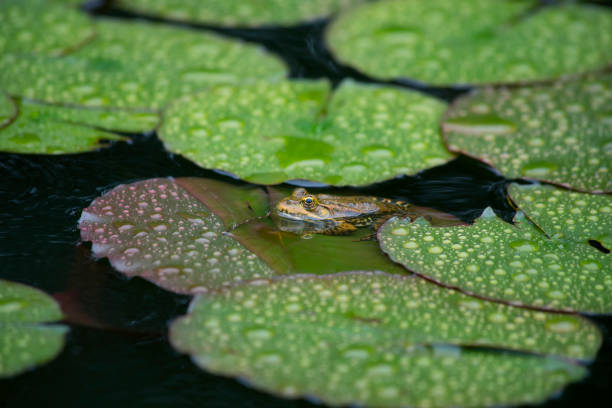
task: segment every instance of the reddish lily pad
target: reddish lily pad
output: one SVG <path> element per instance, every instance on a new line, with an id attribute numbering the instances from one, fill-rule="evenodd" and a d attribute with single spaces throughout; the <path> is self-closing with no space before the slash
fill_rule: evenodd
<path id="1" fill-rule="evenodd" d="M 527 177 L 562 185 L 582 191 L 597 192 L 612 192 L 612 120 L 612 74 L 607 74 L 569 82 L 563 81 L 550 85 L 519 88 L 487 88 L 461 98 L 448 110 L 442 126 L 448 148 L 452 151 L 463 152 L 486 161 L 510 178 Z"/>
<path id="2" fill-rule="evenodd" d="M 64 338 L 68 328 L 62 325 L 44 324 L 62 319 L 62 313 L 58 305 L 51 297 L 36 289 L 20 284 L 3 280 L 0 280 L 0 379 L 17 375 L 35 366 L 43 364 L 53 359 L 61 350 L 64 344 Z"/>
<path id="3" fill-rule="evenodd" d="M 149 280 L 166 289 L 180 293 L 193 293 L 206 291 L 240 280 L 272 276 L 274 272 L 263 262 L 232 238 L 223 234 L 229 227 L 189 191 L 193 191 L 193 184 L 190 179 L 151 179 L 145 181 L 119 186 L 97 199 L 83 211 L 79 224 L 82 240 L 93 242 L 92 249 L 96 256 L 108 257 L 114 267 L 129 276 L 139 276 Z M 242 190 L 244 200 L 232 205 L 246 207 L 258 194 L 252 190 Z M 214 182 L 210 182 L 207 187 L 214 190 Z M 227 202 L 220 202 L 220 206 L 228 206 Z M 266 199 L 263 195 L 261 199 L 265 206 Z M 181 187 L 185 183 L 188 189 Z M 257 208 L 257 204 L 249 204 Z"/>
<path id="4" fill-rule="evenodd" d="M 565 356 L 570 342 L 578 347 L 574 350 L 592 357 L 600 341 L 596 327 L 580 317 L 536 312 L 477 300 L 418 279 L 367 272 L 354 272 L 327 276 L 296 276 L 257 281 L 196 298 L 191 305 L 189 314 L 173 323 L 170 331 L 171 343 L 180 351 L 191 354 L 196 364 L 214 373 L 239 377 L 257 387 L 286 397 L 311 396 L 333 405 L 362 404 L 373 406 L 465 406 L 496 405 L 542 401 L 569 382 L 580 379 L 585 373 L 584 368 L 548 357 L 504 353 L 476 348 L 463 350 L 447 344 L 461 344 L 508 347 L 514 349 L 556 354 L 555 349 Z"/>

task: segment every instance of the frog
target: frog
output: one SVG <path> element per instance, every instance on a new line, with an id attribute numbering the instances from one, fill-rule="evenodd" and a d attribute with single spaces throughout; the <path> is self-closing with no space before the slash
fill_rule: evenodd
<path id="1" fill-rule="evenodd" d="M 403 201 L 371 196 L 347 196 L 327 194 L 311 194 L 304 188 L 296 188 L 291 195 L 280 200 L 275 207 L 275 215 L 280 221 L 279 228 L 284 231 L 307 234 L 348 235 L 363 227 L 371 227 L 375 232 L 386 221 L 394 216 L 410 217 L 412 205 Z M 372 234 L 364 239 L 372 239 L 376 234 Z"/>

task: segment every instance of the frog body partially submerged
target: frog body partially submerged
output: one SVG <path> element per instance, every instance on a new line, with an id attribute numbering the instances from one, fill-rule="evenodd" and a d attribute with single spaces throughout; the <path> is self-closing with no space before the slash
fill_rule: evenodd
<path id="1" fill-rule="evenodd" d="M 280 230 L 309 234 L 316 233 L 334 235 L 342 235 L 351 233 L 360 227 L 372 226 L 375 230 L 388 219 L 394 216 L 408 216 L 412 206 L 405 202 L 369 196 L 346 196 L 323 194 L 314 195 L 309 193 L 303 188 L 297 188 L 290 196 L 283 199 L 276 205 L 275 212 L 280 221 L 279 226 Z"/>

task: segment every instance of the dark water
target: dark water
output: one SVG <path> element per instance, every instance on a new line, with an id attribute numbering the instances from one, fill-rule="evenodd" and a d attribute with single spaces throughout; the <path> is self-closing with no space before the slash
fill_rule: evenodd
<path id="1" fill-rule="evenodd" d="M 210 375 L 195 367 L 188 358 L 175 352 L 167 343 L 166 330 L 168 321 L 185 313 L 190 298 L 169 293 L 141 279 L 128 280 L 114 271 L 106 260 L 95 261 L 91 256 L 89 245 L 80 243 L 77 223 L 81 210 L 95 198 L 117 185 L 154 177 L 198 176 L 229 180 L 225 177 L 203 169 L 165 151 L 155 135 L 133 135 L 133 144 L 119 143 L 98 152 L 78 155 L 48 156 L 0 154 L 0 277 L 38 287 L 60 299 L 72 322 L 65 349 L 55 361 L 34 371 L 0 383 L 0 408 L 37 407 L 296 407 L 316 406 L 307 401 L 278 399 L 247 387 L 234 380 Z M 404 197 L 415 203 L 448 211 L 466 220 L 474 220 L 487 205 L 493 207 L 500 216 L 510 220 L 512 213 L 503 196 L 505 180 L 493 170 L 464 156 L 447 165 L 428 170 L 414 177 L 406 177 L 361 189 L 360 193 Z M 223 34 L 258 42 L 285 58 L 291 69 L 291 77 L 314 78 L 324 77 L 336 82 L 348 77 L 369 82 L 373 80 L 335 62 L 323 46 L 321 34 L 326 22 L 321 21 L 288 29 L 215 29 Z M 568 386 L 561 396 L 546 403 L 542 407 L 604 406 L 612 385 L 612 317 L 594 318 L 604 332 L 604 344 L 596 360 L 590 367 L 591 375 L 582 382 Z M 402 85 L 450 101 L 466 89 L 433 89 L 405 80 Z M 125 19 L 134 17 L 102 6 L 95 12 Z"/>

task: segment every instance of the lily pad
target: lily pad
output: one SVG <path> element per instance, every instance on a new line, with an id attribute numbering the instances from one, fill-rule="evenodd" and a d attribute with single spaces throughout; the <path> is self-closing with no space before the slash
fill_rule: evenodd
<path id="1" fill-rule="evenodd" d="M 434 228 L 421 219 L 411 223 L 398 219 L 392 219 L 379 230 L 379 241 L 384 252 L 410 270 L 446 286 L 459 288 L 465 292 L 487 298 L 544 309 L 596 313 L 612 313 L 612 277 L 609 273 L 612 267 L 612 258 L 592 247 L 588 243 L 572 242 L 548 238 L 519 212 L 517 217 L 518 225 L 513 226 L 496 217 L 488 208 L 474 225 L 443 228 Z"/>
<path id="2" fill-rule="evenodd" d="M 121 272 L 129 276 L 139 276 L 151 281 L 164 288 L 179 293 L 192 293 L 203 292 L 241 280 L 272 276 L 274 272 L 263 262 L 232 238 L 223 234 L 229 228 L 199 200 L 181 186 L 182 182 L 171 179 L 151 179 L 127 185 L 121 185 L 93 201 L 91 205 L 83 211 L 79 224 L 82 240 L 93 242 L 92 249 L 96 256 L 109 258 L 112 265 Z M 245 208 L 255 196 L 252 191 L 247 190 L 240 204 Z"/>
<path id="3" fill-rule="evenodd" d="M 257 281 L 250 285 L 240 285 L 209 296 L 195 298 L 189 314 L 173 323 L 170 333 L 171 343 L 180 351 L 191 354 L 196 364 L 214 373 L 237 376 L 257 387 L 286 397 L 309 396 L 333 405 L 362 404 L 374 406 L 459 406 L 502 405 L 541 401 L 568 383 L 583 378 L 584 368 L 554 358 L 498 352 L 479 348 L 461 349 L 443 343 L 497 346 L 507 346 L 513 349 L 550 352 L 554 349 L 564 354 L 569 350 L 566 346 L 559 347 L 569 335 L 581 351 L 592 357 L 599 343 L 598 329 L 579 317 L 529 311 L 477 300 L 417 279 L 379 273 L 355 272 L 346 274 L 317 277 L 299 276 Z M 586 336 L 578 334 L 579 326 L 587 330 Z M 577 331 L 571 334 L 559 328 L 566 327 Z"/>
<path id="4" fill-rule="evenodd" d="M 552 238 L 556 240 L 563 240 L 571 242 L 586 242 L 594 240 L 599 242 L 609 249 L 612 249 L 612 196 L 606 195 L 592 195 L 564 190 L 550 186 L 531 185 L 527 186 L 521 186 L 514 184 L 509 187 L 509 193 L 513 199 L 526 214 Z"/>
<path id="5" fill-rule="evenodd" d="M 350 236 L 328 236 L 316 234 L 305 238 L 278 227 L 276 218 L 268 216 L 269 209 L 281 198 L 289 194 L 289 190 L 280 188 L 264 190 L 258 187 L 248 187 L 202 178 L 181 178 L 177 179 L 153 179 L 118 187 L 96 200 L 84 210 L 79 224 L 82 239 L 93 243 L 92 250 L 96 256 L 109 258 L 115 268 L 129 276 L 141 276 L 169 290 L 181 293 L 189 293 L 213 290 L 235 282 L 279 275 L 303 273 L 320 275 L 351 271 L 361 266 L 394 274 L 406 275 L 407 271 L 384 255 L 375 240 L 360 241 L 360 238 L 371 235 L 373 231 L 367 227 Z M 414 207 L 414 214 L 428 217 L 432 223 L 447 225 L 461 222 L 452 216 L 426 208 Z M 167 197 L 163 200 L 157 199 L 157 193 Z"/>
<path id="6" fill-rule="evenodd" d="M 9 125 L 0 129 L 0 151 L 20 153 L 55 154 L 75 153 L 94 150 L 105 145 L 101 141 L 118 140 L 125 140 L 127 138 L 101 130 L 97 128 L 118 128 L 125 131 L 138 131 L 151 130 L 159 119 L 156 114 L 121 111 L 111 111 L 103 109 L 83 109 L 46 105 L 29 102 L 21 102 L 18 108 L 19 112 L 17 118 Z"/>
<path id="7" fill-rule="evenodd" d="M 260 82 L 251 84 L 219 86 L 198 94 L 190 95 L 176 102 L 166 111 L 160 135 L 167 149 L 183 155 L 201 166 L 230 172 L 245 180 L 263 184 L 275 184 L 291 179 L 306 179 L 334 185 L 363 185 L 391 178 L 400 174 L 413 173 L 446 161 L 451 157 L 443 147 L 438 134 L 440 115 L 445 106 L 441 102 L 417 93 L 386 86 L 363 85 L 347 80 L 331 93 L 327 81 L 283 81 L 274 83 Z"/>
<path id="8" fill-rule="evenodd" d="M 460 1 L 448 0 L 419 1 L 394 0 L 368 3 L 342 14 L 329 28 L 327 39 L 332 51 L 341 61 L 354 66 L 365 73 L 380 78 L 407 78 L 438 85 L 536 81 L 600 68 L 612 62 L 612 14 L 608 9 L 592 5 L 560 4 L 529 12 L 538 2 L 505 0 L 501 1 L 475 0 Z"/>
<path id="9" fill-rule="evenodd" d="M 51 325 L 41 324 L 59 320 L 63 317 L 60 308 L 54 300 L 39 290 L 20 284 L 3 280 L 0 280 L 0 379 L 16 375 L 38 365 L 44 364 L 58 355 L 64 344 L 64 337 L 69 328 L 61 325 Z"/>
<path id="10" fill-rule="evenodd" d="M 612 75 L 608 74 L 569 82 L 562 81 L 551 85 L 511 89 L 503 88 L 492 88 L 481 90 L 460 99 L 447 112 L 443 127 L 447 145 L 450 150 L 469 154 L 487 161 L 507 176 L 513 178 L 523 176 L 566 186 L 579 190 L 597 192 L 612 191 L 612 120 Z"/>
<path id="11" fill-rule="evenodd" d="M 120 0 L 119 4 L 121 8 L 149 15 L 182 21 L 229 25 L 250 26 L 278 24 L 287 25 L 329 16 L 348 6 L 360 3 L 364 0 L 267 0 L 255 2 L 247 2 L 239 0 L 226 0 L 222 1 L 210 0 Z"/>
<path id="12" fill-rule="evenodd" d="M 91 40 L 95 34 L 94 27 L 88 16 L 79 12 L 52 1 L 42 0 L 3 0 L 0 4 L 0 55 L 11 52 L 23 53 L 27 52 L 49 54 L 65 54 Z"/>
<path id="13" fill-rule="evenodd" d="M 265 53 L 261 48 L 222 38 L 213 34 L 156 24 L 106 20 L 101 20 L 96 24 L 97 36 L 91 43 L 68 56 L 58 58 L 16 54 L 9 54 L 0 58 L 0 88 L 4 88 L 8 93 L 46 102 L 71 104 L 100 107 L 124 107 L 146 109 L 159 109 L 172 99 L 188 93 L 203 89 L 213 84 L 238 82 L 258 78 L 272 79 L 284 76 L 287 71 L 280 60 Z"/>

